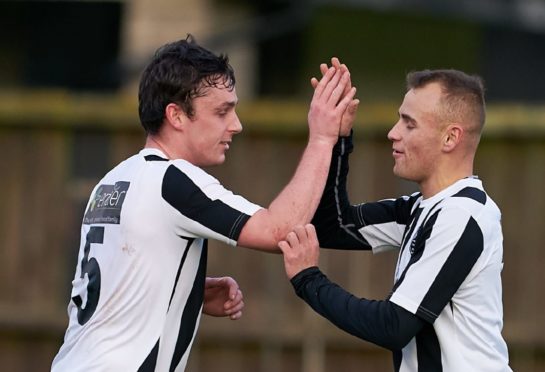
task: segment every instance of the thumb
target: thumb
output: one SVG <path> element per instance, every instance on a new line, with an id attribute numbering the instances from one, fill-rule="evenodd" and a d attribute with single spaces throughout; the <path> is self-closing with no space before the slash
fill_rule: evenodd
<path id="1" fill-rule="evenodd" d="M 226 277 L 207 277 L 205 283 L 205 288 L 212 288 L 217 287 L 226 286 L 227 282 Z"/>
<path id="2" fill-rule="evenodd" d="M 237 292 L 239 289 L 239 287 L 237 283 L 234 279 L 230 278 L 228 278 L 232 280 L 229 280 L 227 281 L 229 285 L 229 298 L 230 300 L 234 300 L 237 294 Z"/>

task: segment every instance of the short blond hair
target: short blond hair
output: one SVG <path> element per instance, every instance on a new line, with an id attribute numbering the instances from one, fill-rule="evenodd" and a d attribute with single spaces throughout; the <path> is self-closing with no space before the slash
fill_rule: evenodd
<path id="1" fill-rule="evenodd" d="M 482 77 L 475 75 L 469 75 L 459 70 L 447 69 L 441 69 L 439 70 L 426 70 L 410 72 L 406 78 L 407 86 L 407 90 L 421 88 L 431 83 L 438 83 L 441 87 L 443 94 L 441 101 L 442 106 L 439 113 L 445 121 L 460 122 L 466 125 L 469 131 L 474 132 L 479 136 L 485 123 L 486 115 L 484 93 L 484 83 Z"/>

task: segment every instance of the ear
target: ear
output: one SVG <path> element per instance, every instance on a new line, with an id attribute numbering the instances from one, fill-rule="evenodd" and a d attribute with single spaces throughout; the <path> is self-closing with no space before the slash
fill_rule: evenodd
<path id="1" fill-rule="evenodd" d="M 459 124 L 455 123 L 453 124 L 449 124 L 446 129 L 444 134 L 443 141 L 443 151 L 450 152 L 454 150 L 460 143 L 464 134 L 464 128 Z"/>
<path id="2" fill-rule="evenodd" d="M 186 123 L 187 117 L 184 112 L 179 105 L 173 103 L 169 103 L 165 109 L 165 116 L 166 124 L 172 127 L 177 130 L 183 130 Z"/>

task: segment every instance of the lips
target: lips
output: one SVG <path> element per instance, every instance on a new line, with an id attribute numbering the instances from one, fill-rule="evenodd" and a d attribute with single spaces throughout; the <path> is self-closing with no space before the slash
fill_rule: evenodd
<path id="1" fill-rule="evenodd" d="M 398 157 L 404 154 L 403 153 L 403 152 L 394 148 L 393 147 L 393 151 L 392 153 L 394 157 Z"/>

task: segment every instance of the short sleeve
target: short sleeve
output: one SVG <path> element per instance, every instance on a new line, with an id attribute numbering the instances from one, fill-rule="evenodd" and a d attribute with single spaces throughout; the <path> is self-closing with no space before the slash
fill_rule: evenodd
<path id="1" fill-rule="evenodd" d="M 244 225 L 254 213 L 262 208 L 258 205 L 254 204 L 224 188 L 219 181 L 199 168 L 184 163 L 170 165 L 165 172 L 162 184 L 162 198 L 179 213 L 180 217 L 177 223 L 180 228 L 189 233 L 199 237 L 216 239 L 235 246 Z"/>

